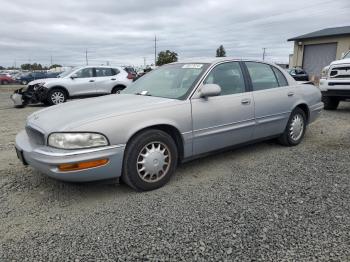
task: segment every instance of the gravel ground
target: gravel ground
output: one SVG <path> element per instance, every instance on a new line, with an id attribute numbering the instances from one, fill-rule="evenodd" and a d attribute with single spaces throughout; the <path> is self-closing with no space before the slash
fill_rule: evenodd
<path id="1" fill-rule="evenodd" d="M 325 111 L 319 120 L 309 127 L 303 143 L 297 147 L 287 148 L 270 141 L 230 151 L 201 159 L 182 165 L 169 184 L 159 190 L 138 194 L 126 186 L 108 182 L 73 184 L 56 181 L 20 164 L 16 157 L 13 146 L 16 133 L 23 128 L 26 116 L 44 107 L 36 106 L 19 109 L 10 108 L 9 92 L 0 92 L 0 257 L 0 261 L 131 261 L 145 260 L 156 261 L 177 261 L 181 260 L 218 261 L 350 261 L 350 103 L 342 103 L 338 111 Z"/>

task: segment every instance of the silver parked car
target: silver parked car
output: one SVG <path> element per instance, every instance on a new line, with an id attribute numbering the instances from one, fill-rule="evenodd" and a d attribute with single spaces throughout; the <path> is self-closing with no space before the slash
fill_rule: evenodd
<path id="1" fill-rule="evenodd" d="M 227 147 L 263 139 L 277 138 L 285 146 L 295 146 L 301 142 L 307 126 L 317 118 L 323 107 L 320 90 L 312 85 L 298 85 L 288 73 L 275 65 L 256 61 L 241 61 L 226 58 L 195 61 L 165 65 L 144 76 L 124 90 L 121 95 L 113 95 L 77 101 L 59 105 L 36 112 L 28 117 L 25 129 L 16 136 L 16 150 L 19 157 L 23 162 L 56 179 L 71 181 L 89 181 L 121 177 L 128 185 L 137 190 L 150 190 L 158 188 L 168 182 L 178 163 Z"/>
<path id="2" fill-rule="evenodd" d="M 30 82 L 27 87 L 15 91 L 11 98 L 16 106 L 22 106 L 31 103 L 35 103 L 42 102 L 49 105 L 56 105 L 64 102 L 69 98 L 88 96 L 93 96 L 117 93 L 126 88 L 133 80 L 134 76 L 121 67 L 91 66 L 87 66 L 83 67 L 77 67 L 62 73 L 56 78 L 39 79 Z"/>

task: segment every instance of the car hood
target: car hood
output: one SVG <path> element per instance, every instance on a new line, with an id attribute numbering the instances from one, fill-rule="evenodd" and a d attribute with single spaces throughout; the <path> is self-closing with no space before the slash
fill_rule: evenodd
<path id="1" fill-rule="evenodd" d="M 27 85 L 32 85 L 45 82 L 45 84 L 57 81 L 57 80 L 61 78 L 46 78 L 44 79 L 37 79 L 33 81 L 32 81 Z"/>
<path id="2" fill-rule="evenodd" d="M 350 64 L 350 58 L 346 58 L 346 59 L 337 60 L 332 62 L 331 65 L 346 64 Z"/>
<path id="3" fill-rule="evenodd" d="M 27 120 L 27 124 L 47 134 L 52 132 L 63 131 L 69 131 L 82 125 L 96 120 L 133 113 L 150 109 L 168 104 L 172 104 L 179 103 L 179 100 L 147 96 L 127 94 L 122 94 L 120 95 L 111 95 L 68 102 L 63 104 L 54 106 L 41 110 L 30 115 Z"/>

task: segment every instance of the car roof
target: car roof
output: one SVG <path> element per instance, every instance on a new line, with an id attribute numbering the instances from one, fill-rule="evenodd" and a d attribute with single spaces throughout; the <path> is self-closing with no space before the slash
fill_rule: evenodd
<path id="1" fill-rule="evenodd" d="M 230 61 L 234 61 L 253 62 L 259 62 L 268 64 L 275 65 L 275 64 L 265 61 L 258 60 L 252 59 L 245 59 L 230 57 L 203 57 L 205 58 L 201 57 L 200 58 L 196 58 L 184 59 L 180 61 L 174 63 L 172 64 L 181 63 L 205 63 L 214 64 L 222 62 Z"/>

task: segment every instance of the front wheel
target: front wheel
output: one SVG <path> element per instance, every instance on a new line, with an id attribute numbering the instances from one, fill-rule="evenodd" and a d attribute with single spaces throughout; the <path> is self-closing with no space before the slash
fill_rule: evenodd
<path id="1" fill-rule="evenodd" d="M 66 92 L 60 89 L 53 89 L 48 93 L 47 102 L 50 105 L 55 105 L 63 103 L 67 100 L 67 97 Z"/>
<path id="2" fill-rule="evenodd" d="M 171 136 L 160 130 L 151 129 L 140 133 L 133 138 L 128 144 L 125 153 L 122 180 L 131 187 L 139 191 L 147 191 L 156 189 L 161 187 L 169 181 L 177 166 L 178 154 L 177 148 L 175 143 Z"/>
<path id="3" fill-rule="evenodd" d="M 287 146 L 295 146 L 299 144 L 302 140 L 304 136 L 306 129 L 306 117 L 305 113 L 302 109 L 298 108 L 295 108 L 292 112 L 291 114 L 285 130 L 283 134 L 278 139 L 281 144 Z"/>

